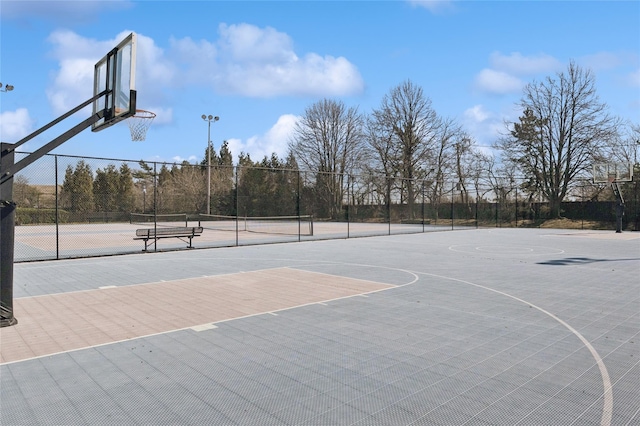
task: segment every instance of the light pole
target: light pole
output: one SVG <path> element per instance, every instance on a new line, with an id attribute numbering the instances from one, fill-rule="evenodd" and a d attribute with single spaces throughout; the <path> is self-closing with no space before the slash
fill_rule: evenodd
<path id="1" fill-rule="evenodd" d="M 3 87 L 3 85 L 4 84 L 0 83 L 0 92 L 9 92 L 13 90 L 15 86 L 8 84 Z"/>
<path id="2" fill-rule="evenodd" d="M 208 122 L 208 132 L 207 155 L 207 214 L 210 214 L 211 190 L 211 152 L 212 146 L 210 135 L 211 122 L 214 122 L 219 120 L 218 116 L 207 115 L 203 114 L 202 119 Z"/>

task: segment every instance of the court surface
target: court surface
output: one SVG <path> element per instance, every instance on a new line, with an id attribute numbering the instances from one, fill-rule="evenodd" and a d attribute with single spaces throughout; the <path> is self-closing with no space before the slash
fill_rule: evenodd
<path id="1" fill-rule="evenodd" d="M 387 425 L 640 425 L 640 233 L 627 232 L 497 228 L 155 253 L 16 264 L 14 286 L 16 326 L 0 329 L 0 424 L 5 425 L 64 424 Z"/>

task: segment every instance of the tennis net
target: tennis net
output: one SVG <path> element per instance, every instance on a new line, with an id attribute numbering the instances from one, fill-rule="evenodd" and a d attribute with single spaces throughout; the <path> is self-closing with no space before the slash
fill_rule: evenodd
<path id="1" fill-rule="evenodd" d="M 273 234 L 313 236 L 313 219 L 311 215 L 289 216 L 253 217 L 244 217 L 221 215 L 212 215 L 200 214 L 198 218 L 199 226 L 207 229 L 223 231 L 231 231 Z"/>
<path id="2" fill-rule="evenodd" d="M 131 213 L 130 216 L 130 223 L 134 224 L 153 225 L 154 223 L 158 226 L 188 226 L 188 219 L 187 214 L 159 214 L 155 215 L 153 214 Z"/>

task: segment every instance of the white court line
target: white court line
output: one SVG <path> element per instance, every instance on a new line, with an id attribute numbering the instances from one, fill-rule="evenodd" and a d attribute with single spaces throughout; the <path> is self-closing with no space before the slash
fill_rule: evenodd
<path id="1" fill-rule="evenodd" d="M 505 296 L 534 308 L 548 316 L 562 325 L 574 334 L 584 345 L 590 352 L 597 364 L 602 378 L 604 391 L 602 396 L 603 398 L 603 409 L 600 426 L 611 426 L 613 405 L 612 386 L 608 371 L 602 359 L 598 353 L 588 340 L 579 332 L 570 325 L 550 312 L 540 307 L 525 300 L 501 291 L 460 279 L 422 272 L 417 272 L 417 274 L 425 275 L 458 282 L 480 288 Z"/>
<path id="2" fill-rule="evenodd" d="M 375 267 L 404 272 L 414 276 L 414 280 L 405 284 L 395 285 L 395 287 L 401 287 L 415 283 L 419 279 L 417 274 L 431 276 L 443 279 L 455 281 L 493 292 L 507 297 L 532 307 L 548 316 L 562 325 L 579 339 L 591 353 L 597 364 L 602 378 L 604 390 L 603 395 L 603 411 L 600 424 L 603 426 L 611 426 L 613 402 L 611 379 L 602 359 L 588 340 L 566 322 L 540 307 L 510 294 L 484 286 L 460 279 L 422 272 L 414 272 L 402 269 L 371 265 L 345 263 L 333 261 L 319 261 L 320 264 L 338 264 L 358 266 Z M 317 304 L 328 305 L 322 302 L 312 302 L 299 306 L 290 307 L 281 309 L 281 311 L 298 308 L 302 306 Z M 181 330 L 179 329 L 134 338 L 121 340 L 125 341 L 162 334 L 165 334 Z M 390 287 L 366 293 L 372 293 L 394 289 L 394 287 Z M 243 318 L 239 317 L 220 321 L 217 323 L 221 323 Z M 119 342 L 111 342 L 91 347 L 102 346 Z M 245 316 L 248 317 L 264 314 L 258 313 Z M 354 295 L 334 299 L 336 300 L 348 298 Z M 292 266 L 280 266 L 284 269 Z M 284 259 L 274 259 L 277 260 L 286 260 Z M 297 269 L 294 265 L 293 269 Z M 268 270 L 273 268 L 265 268 Z M 52 354 L 44 356 L 51 356 Z"/>
<path id="3" fill-rule="evenodd" d="M 190 327 L 190 329 L 197 332 L 209 330 L 218 328 L 215 324 L 211 323 L 207 323 L 205 324 L 199 325 Z"/>

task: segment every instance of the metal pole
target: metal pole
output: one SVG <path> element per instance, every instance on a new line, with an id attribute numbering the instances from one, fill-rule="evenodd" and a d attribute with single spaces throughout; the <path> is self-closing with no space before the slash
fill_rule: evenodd
<path id="1" fill-rule="evenodd" d="M 426 181 L 422 180 L 421 185 L 421 196 L 422 200 L 421 207 L 421 212 L 422 232 L 426 231 L 425 230 L 425 182 Z"/>
<path id="2" fill-rule="evenodd" d="M 55 168 L 55 218 L 56 240 L 56 259 L 60 260 L 59 251 L 59 225 L 60 221 L 59 214 L 59 198 L 58 175 L 59 170 L 58 167 L 58 156 L 56 155 L 54 156 Z"/>
<path id="3" fill-rule="evenodd" d="M 157 235 L 157 195 L 158 187 L 157 189 L 158 184 L 157 171 L 157 162 L 154 162 L 154 173 L 153 177 L 154 197 L 153 201 L 154 229 L 154 235 Z M 157 252 L 157 237 L 154 240 L 154 252 Z"/>
<path id="4" fill-rule="evenodd" d="M 388 235 L 391 235 L 391 198 L 390 200 L 391 194 L 391 179 L 387 174 L 387 179 L 386 177 L 387 183 L 387 211 L 388 231 Z"/>
<path id="5" fill-rule="evenodd" d="M 300 170 L 297 170 L 297 184 L 296 205 L 296 213 L 298 217 L 298 242 L 302 241 L 301 240 L 301 219 L 300 198 Z"/>
<path id="6" fill-rule="evenodd" d="M 479 192 L 476 186 L 476 192 L 475 215 L 475 219 L 476 229 L 480 228 L 479 227 Z"/>
<path id="7" fill-rule="evenodd" d="M 516 185 L 516 229 L 518 226 L 518 188 Z"/>
<path id="8" fill-rule="evenodd" d="M 451 200 L 451 229 L 454 230 L 454 194 L 455 184 L 452 180 Z"/>
<path id="9" fill-rule="evenodd" d="M 208 124 L 208 132 L 207 155 L 207 210 L 207 214 L 210 214 L 211 196 L 211 143 L 210 134 L 211 122 L 209 119 Z"/>
<path id="10" fill-rule="evenodd" d="M 210 136 L 211 122 L 214 121 L 214 122 L 219 120 L 219 116 L 206 115 L 204 114 L 200 117 L 204 120 L 208 122 L 208 131 L 207 154 L 207 206 L 206 210 L 207 214 L 210 214 L 211 196 L 211 158 L 212 142 Z"/>
<path id="11" fill-rule="evenodd" d="M 346 175 L 347 179 L 347 195 L 346 199 L 347 199 L 346 211 L 345 212 L 347 224 L 347 238 L 351 237 L 350 236 L 350 206 L 351 202 L 350 197 L 351 196 L 350 187 L 351 180 L 349 174 Z M 342 174 L 342 179 L 344 179 L 345 174 Z"/>
<path id="12" fill-rule="evenodd" d="M 15 238 L 15 215 L 16 205 L 13 201 L 13 175 L 10 178 L 0 183 L 0 327 L 12 326 L 18 322 L 13 313 L 13 273 Z M 1 156 L 0 169 L 3 173 L 10 167 L 14 165 L 14 153 L 12 144 L 5 143 L 0 143 L 0 149 L 3 155 Z"/>
<path id="13" fill-rule="evenodd" d="M 238 187 L 239 179 L 240 167 L 239 165 L 234 169 L 236 170 L 235 177 L 235 202 L 236 224 L 236 230 L 235 235 L 236 241 L 235 243 L 237 247 L 239 244 L 239 237 L 238 233 L 239 233 L 238 227 L 239 207 L 239 185 Z"/>

